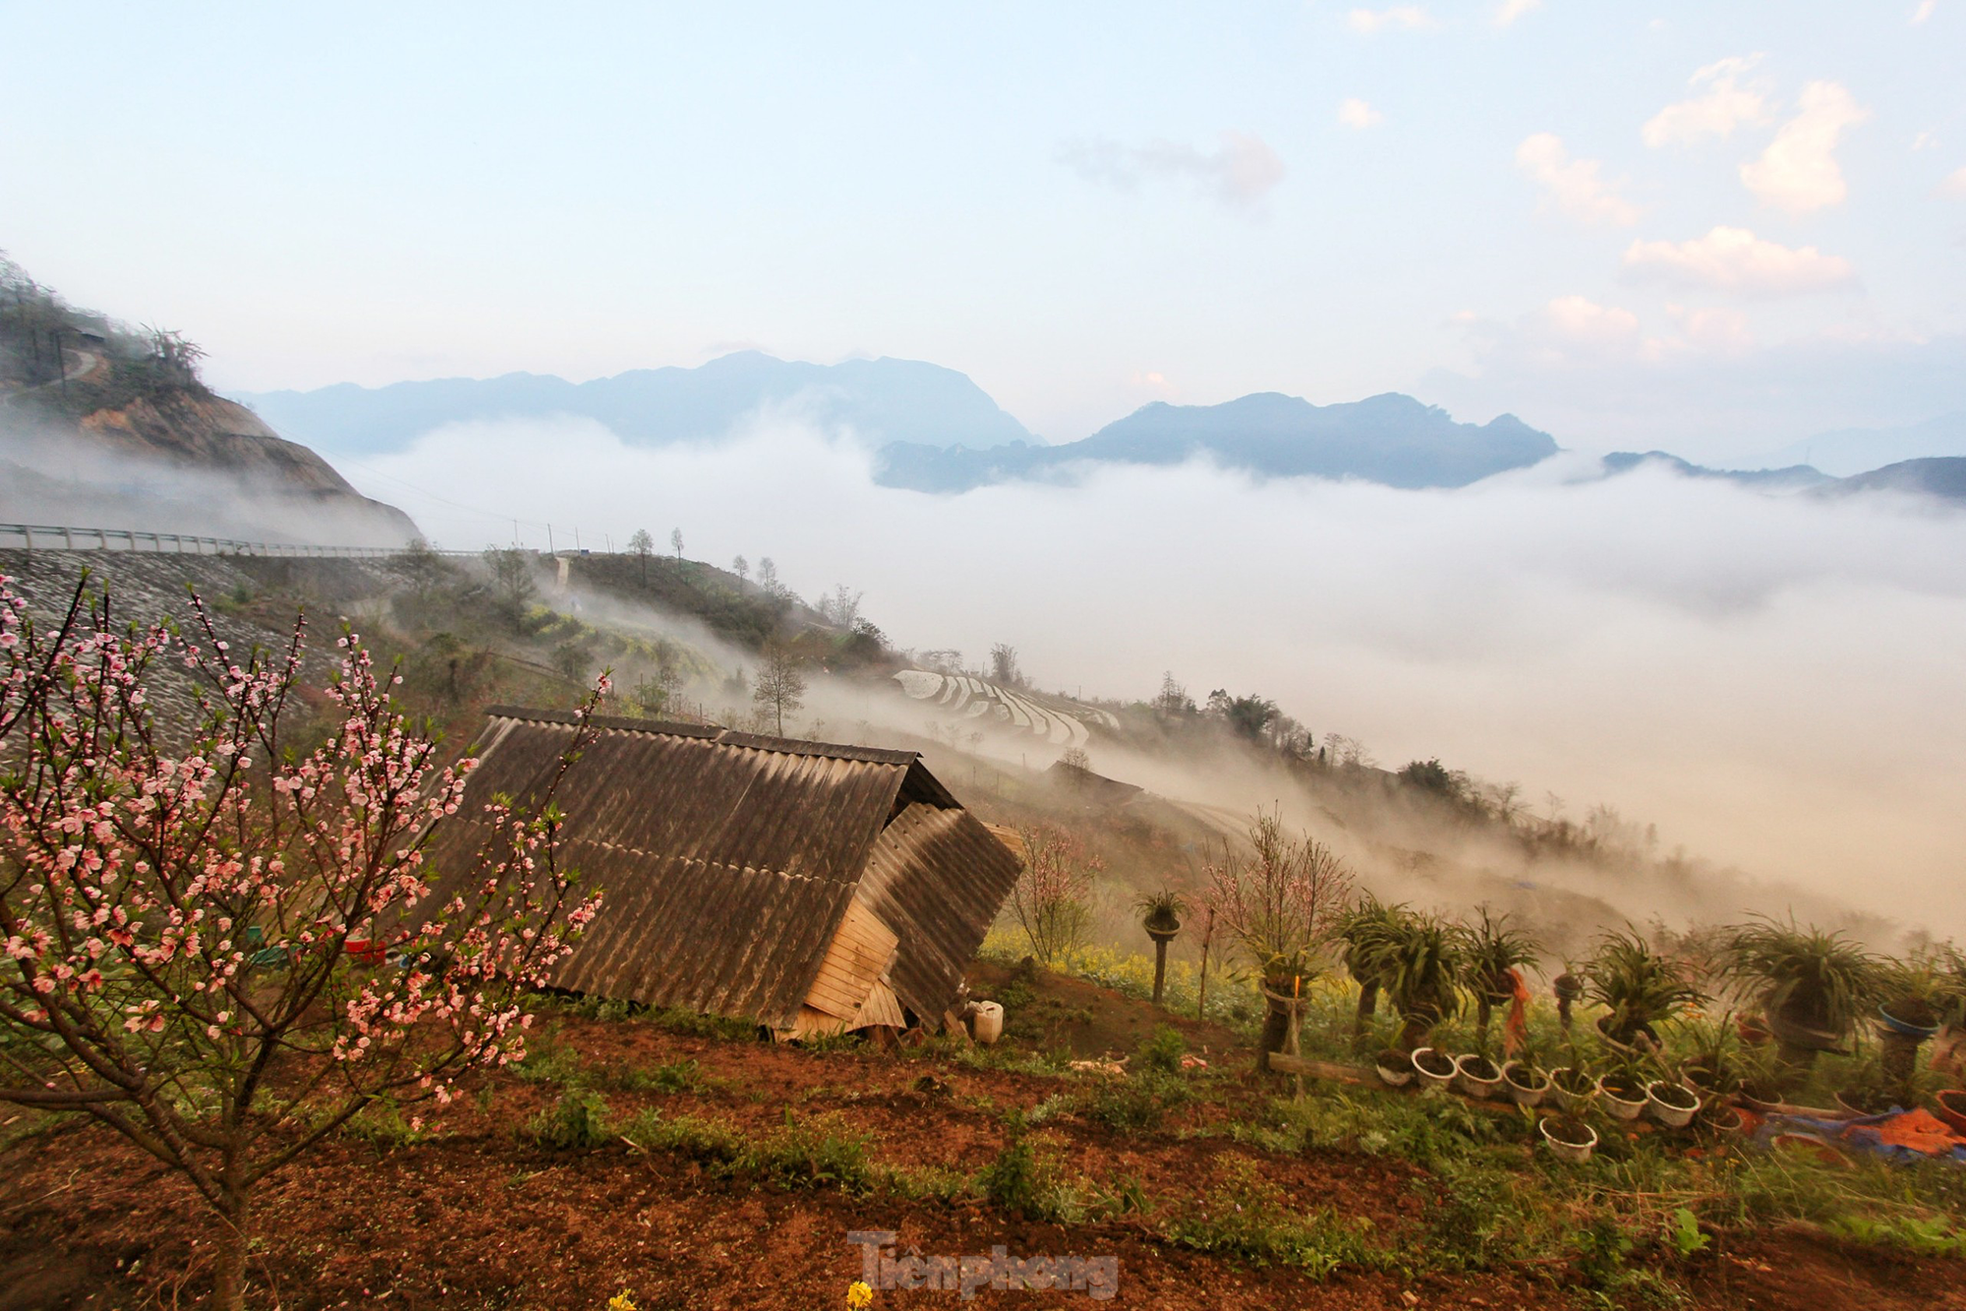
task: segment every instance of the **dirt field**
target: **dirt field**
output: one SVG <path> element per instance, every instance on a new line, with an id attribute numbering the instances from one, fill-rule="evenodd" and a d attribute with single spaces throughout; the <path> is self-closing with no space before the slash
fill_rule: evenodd
<path id="1" fill-rule="evenodd" d="M 1255 1266 L 1174 1246 L 1140 1216 L 1067 1226 L 1026 1221 L 970 1196 L 941 1200 L 725 1177 L 684 1155 L 616 1141 L 589 1151 L 551 1151 L 529 1144 L 518 1131 L 558 1090 L 504 1074 L 484 1080 L 435 1123 L 430 1138 L 394 1147 L 344 1135 L 263 1187 L 257 1204 L 251 1302 L 260 1307 L 597 1308 L 627 1289 L 639 1308 L 837 1308 L 862 1262 L 849 1230 L 895 1230 L 901 1252 L 1116 1256 L 1120 1273 L 1114 1307 L 1571 1308 L 1593 1304 L 1561 1266 L 1422 1276 L 1341 1271 L 1320 1283 L 1295 1270 Z M 724 1120 L 749 1138 L 816 1115 L 871 1135 L 876 1163 L 916 1170 L 981 1171 L 1004 1147 L 1004 1111 L 1037 1106 L 1074 1080 L 972 1067 L 954 1059 L 854 1050 L 812 1052 L 675 1032 L 649 1022 L 565 1018 L 543 1053 L 574 1053 L 604 1088 L 610 1072 L 695 1062 L 687 1090 L 607 1093 L 618 1117 L 649 1107 Z M 190 1189 L 106 1131 L 78 1124 L 30 1136 L 0 1156 L 0 1310 L 196 1305 L 216 1226 Z M 1136 1180 L 1151 1192 L 1206 1196 L 1219 1181 L 1252 1171 L 1301 1206 L 1325 1206 L 1392 1242 L 1422 1244 L 1441 1190 L 1423 1170 L 1392 1158 L 1337 1152 L 1271 1153 L 1193 1134 L 1262 1094 L 1252 1077 L 1174 1111 L 1158 1129 L 1117 1134 L 1067 1115 L 1039 1131 L 1060 1160 L 1094 1180 Z M 1966 1308 L 1966 1267 L 1947 1261 L 1914 1262 L 1794 1230 L 1716 1246 L 1677 1269 L 1699 1306 L 1722 1308 Z M 1153 1011 L 1107 992 L 1062 982 L 1043 991 L 1081 1051 L 1151 1026 Z M 978 1306 L 1097 1305 L 1082 1292 L 981 1292 Z M 1188 1027 L 1192 1046 L 1212 1038 L 1211 1062 L 1246 1071 L 1250 1057 L 1225 1034 Z M 875 1306 L 957 1306 L 955 1291 L 880 1291 Z"/>

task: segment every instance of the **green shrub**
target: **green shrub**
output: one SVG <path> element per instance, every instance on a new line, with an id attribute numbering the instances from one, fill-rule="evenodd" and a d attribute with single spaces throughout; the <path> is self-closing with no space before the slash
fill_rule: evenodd
<path id="1" fill-rule="evenodd" d="M 574 1085 L 584 1081 L 584 1071 L 578 1055 L 571 1047 L 558 1042 L 548 1042 L 534 1045 L 524 1060 L 508 1067 L 515 1076 L 526 1082 Z"/>
<path id="2" fill-rule="evenodd" d="M 1040 1154 L 1028 1134 L 1026 1121 L 1020 1113 L 1013 1113 L 1007 1121 L 1004 1146 L 992 1162 L 979 1173 L 976 1180 L 978 1190 L 989 1202 L 1002 1209 L 1030 1220 L 1039 1221 L 1057 1219 L 1065 1209 L 1065 1200 L 1058 1185 L 1054 1163 Z"/>
<path id="3" fill-rule="evenodd" d="M 743 1162 L 781 1187 L 796 1188 L 838 1187 L 850 1192 L 865 1192 L 874 1177 L 869 1162 L 870 1136 L 852 1129 L 838 1114 L 796 1120 L 788 1109 L 784 1124 L 758 1144 Z"/>
<path id="4" fill-rule="evenodd" d="M 1182 1058 L 1187 1054 L 1188 1048 L 1186 1041 L 1176 1029 L 1166 1024 L 1156 1026 L 1151 1036 L 1140 1044 L 1136 1051 L 1139 1065 L 1143 1068 L 1173 1074 L 1180 1073 Z"/>
<path id="5" fill-rule="evenodd" d="M 1077 1111 L 1087 1119 L 1115 1133 L 1156 1129 L 1160 1126 L 1167 1110 L 1186 1101 L 1190 1092 L 1178 1078 L 1163 1075 L 1143 1076 L 1131 1078 L 1100 1078 L 1075 1098 Z"/>
<path id="6" fill-rule="evenodd" d="M 570 1087 L 528 1123 L 526 1132 L 530 1140 L 542 1147 L 564 1150 L 584 1150 L 596 1147 L 610 1139 L 608 1108 L 604 1099 L 590 1088 Z"/>

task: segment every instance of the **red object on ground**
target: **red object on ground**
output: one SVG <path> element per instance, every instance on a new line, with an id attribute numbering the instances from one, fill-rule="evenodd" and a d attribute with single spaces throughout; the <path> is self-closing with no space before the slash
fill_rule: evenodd
<path id="1" fill-rule="evenodd" d="M 1918 1108 L 1877 1124 L 1875 1128 L 1881 1140 L 1888 1145 L 1903 1147 L 1927 1155 L 1949 1155 L 1955 1148 L 1966 1145 L 1966 1137 L 1923 1108 Z"/>

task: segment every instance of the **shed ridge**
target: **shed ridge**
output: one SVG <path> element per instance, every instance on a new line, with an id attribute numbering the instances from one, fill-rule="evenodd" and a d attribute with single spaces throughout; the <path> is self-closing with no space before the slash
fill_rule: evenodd
<path id="1" fill-rule="evenodd" d="M 606 731 L 702 739 L 722 745 L 801 756 L 812 756 L 878 764 L 911 765 L 920 759 L 919 752 L 800 740 L 748 733 L 723 727 L 647 719 L 596 715 L 590 721 L 593 727 Z M 485 712 L 488 719 L 548 724 L 573 725 L 580 719 L 575 712 L 547 710 L 500 704 L 489 707 Z"/>

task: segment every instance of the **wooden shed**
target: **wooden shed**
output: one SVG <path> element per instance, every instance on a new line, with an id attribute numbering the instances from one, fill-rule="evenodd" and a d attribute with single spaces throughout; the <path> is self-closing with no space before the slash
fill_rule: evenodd
<path id="1" fill-rule="evenodd" d="M 564 813 L 560 859 L 605 893 L 599 915 L 553 977 L 555 985 L 579 993 L 756 1020 L 783 1036 L 939 1021 L 958 995 L 964 972 L 1017 878 L 1021 861 L 935 779 L 915 753 L 798 741 L 681 724 L 600 717 L 597 736 L 569 771 L 555 800 Z M 465 806 L 440 839 L 433 860 L 483 839 L 475 802 L 498 792 L 523 801 L 543 789 L 575 732 L 572 714 L 495 706 L 480 742 Z"/>

